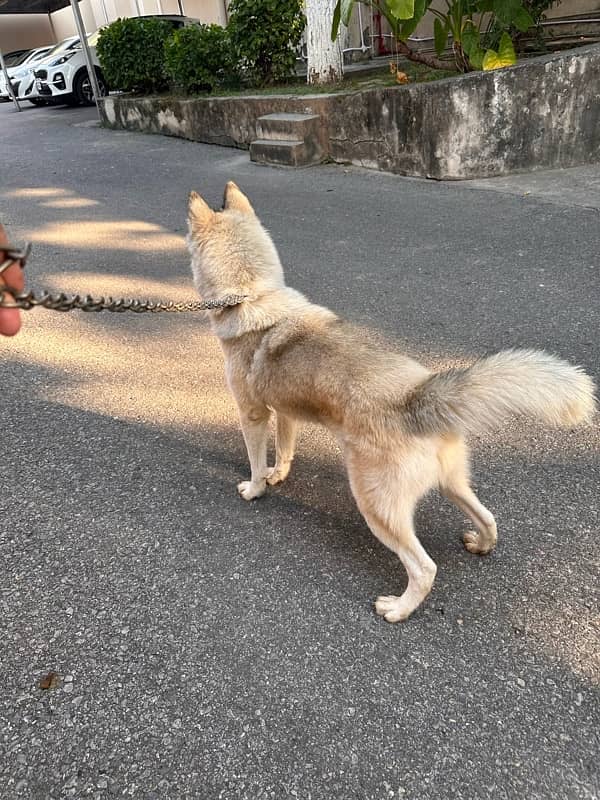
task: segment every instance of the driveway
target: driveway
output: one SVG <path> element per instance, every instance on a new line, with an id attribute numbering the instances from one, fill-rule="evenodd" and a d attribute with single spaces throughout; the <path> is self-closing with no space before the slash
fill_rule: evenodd
<path id="1" fill-rule="evenodd" d="M 0 790 L 1 798 L 100 798 L 274 800 L 591 800 L 600 796 L 599 456 L 599 427 L 560 432 L 518 421 L 473 442 L 474 484 L 499 523 L 499 548 L 488 558 L 473 557 L 459 543 L 466 520 L 436 494 L 425 500 L 417 514 L 417 532 L 440 570 L 431 596 L 407 623 L 391 626 L 374 614 L 374 598 L 403 590 L 406 578 L 396 558 L 372 537 L 353 503 L 335 444 L 322 430 L 305 428 L 291 478 L 258 502 L 246 505 L 234 485 L 248 474 L 243 442 L 223 377 L 222 358 L 202 316 L 61 314 L 38 309 L 26 314 L 21 336 L 0 342 L 3 448 L 0 470 L 1 633 Z M 432 367 L 465 363 L 486 352 L 515 345 L 547 348 L 600 376 L 600 167 L 466 184 L 427 182 L 334 165 L 295 171 L 257 167 L 242 151 L 98 128 L 94 109 L 0 108 L 0 216 L 13 240 L 35 243 L 27 278 L 34 289 L 176 300 L 194 297 L 184 243 L 187 194 L 193 187 L 218 206 L 226 180 L 233 179 L 247 192 L 280 249 L 289 283 L 354 321 L 380 330 Z"/>

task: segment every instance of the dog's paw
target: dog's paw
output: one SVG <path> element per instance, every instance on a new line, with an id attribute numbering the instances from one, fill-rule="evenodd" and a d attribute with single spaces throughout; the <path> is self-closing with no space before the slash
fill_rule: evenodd
<path id="1" fill-rule="evenodd" d="M 258 483 L 254 483 L 251 481 L 244 481 L 238 484 L 237 487 L 239 494 L 247 501 L 255 499 L 263 495 L 266 489 L 266 482 L 263 480 Z"/>
<path id="2" fill-rule="evenodd" d="M 471 553 L 481 555 L 487 554 L 493 550 L 495 546 L 495 541 L 486 541 L 482 536 L 480 532 L 471 530 L 464 533 L 463 536 L 463 542 L 466 549 Z"/>
<path id="3" fill-rule="evenodd" d="M 267 471 L 266 480 L 268 485 L 274 485 L 283 481 L 287 478 L 291 466 L 291 462 L 280 465 L 276 464 L 275 466 Z"/>
<path id="4" fill-rule="evenodd" d="M 414 609 L 414 605 L 409 604 L 403 601 L 403 597 L 391 596 L 381 596 L 376 599 L 375 607 L 377 614 L 384 617 L 385 620 L 391 623 L 399 622 L 407 619 Z"/>

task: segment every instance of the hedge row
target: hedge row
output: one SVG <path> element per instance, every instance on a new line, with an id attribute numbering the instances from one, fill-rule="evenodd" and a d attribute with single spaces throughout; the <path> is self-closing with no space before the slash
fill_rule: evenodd
<path id="1" fill-rule="evenodd" d="M 154 93 L 173 88 L 190 93 L 210 91 L 217 87 L 233 87 L 241 85 L 263 86 L 286 78 L 293 74 L 297 47 L 304 27 L 301 0 L 232 0 L 229 6 L 229 26 L 193 24 L 175 30 L 171 22 L 157 18 L 139 18 L 119 19 L 101 31 L 96 50 L 106 80 L 111 89 L 139 93 Z"/>

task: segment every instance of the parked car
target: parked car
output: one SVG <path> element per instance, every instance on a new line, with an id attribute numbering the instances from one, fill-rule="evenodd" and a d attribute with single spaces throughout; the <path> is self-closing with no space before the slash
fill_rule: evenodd
<path id="1" fill-rule="evenodd" d="M 62 53 L 59 58 L 46 59 L 34 70 L 36 95 L 51 104 L 86 105 L 94 105 L 93 91 L 89 77 L 84 52 L 79 46 L 71 51 Z M 102 72 L 101 66 L 96 54 L 96 46 L 101 29 L 86 37 L 95 71 L 101 96 L 108 94 L 109 88 Z M 168 21 L 176 28 L 194 24 L 199 24 L 199 20 L 177 15 L 151 15 L 153 19 L 157 18 Z"/>
<path id="2" fill-rule="evenodd" d="M 25 93 L 21 91 L 21 82 L 31 73 L 33 65 L 41 60 L 53 50 L 54 45 L 49 45 L 37 48 L 30 51 L 23 57 L 19 59 L 19 63 L 11 67 L 7 67 L 7 73 L 10 80 L 14 95 L 19 99 L 30 99 L 20 95 Z M 8 102 L 10 98 L 4 73 L 0 71 L 0 102 Z M 27 82 L 31 88 L 33 80 Z"/>
<path id="3" fill-rule="evenodd" d="M 90 83 L 84 54 L 78 37 L 76 44 L 72 47 L 48 57 L 34 69 L 35 89 L 38 97 L 43 98 L 48 104 L 69 104 L 76 105 L 80 103 L 87 105 L 93 104 L 93 94 Z M 89 35 L 87 39 L 93 63 L 96 69 L 100 91 L 103 95 L 108 93 L 108 89 L 95 53 L 95 45 L 99 31 Z"/>
<path id="4" fill-rule="evenodd" d="M 30 51 L 30 49 L 19 49 L 21 50 L 12 51 L 8 53 L 3 54 L 4 61 L 7 68 L 18 65 L 22 59 L 26 57 Z"/>
<path id="5" fill-rule="evenodd" d="M 35 86 L 34 70 L 50 59 L 55 59 L 58 55 L 78 46 L 80 41 L 78 36 L 71 36 L 63 40 L 58 44 L 53 46 L 50 50 L 41 60 L 29 65 L 23 65 L 24 73 L 19 76 L 18 97 L 19 100 L 28 100 L 35 105 L 41 105 L 45 104 L 44 98 L 39 98 Z"/>

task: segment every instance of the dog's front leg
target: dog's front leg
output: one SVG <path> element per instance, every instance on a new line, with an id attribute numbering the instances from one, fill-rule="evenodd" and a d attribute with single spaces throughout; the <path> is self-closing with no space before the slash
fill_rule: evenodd
<path id="1" fill-rule="evenodd" d="M 270 413 L 267 408 L 248 411 L 240 411 L 240 420 L 251 468 L 251 480 L 238 483 L 238 491 L 243 498 L 248 501 L 263 495 L 266 489 L 268 425 Z"/>
<path id="2" fill-rule="evenodd" d="M 285 479 L 289 473 L 294 454 L 298 425 L 296 420 L 277 411 L 276 418 L 276 459 L 275 466 L 267 472 L 267 484 L 272 485 L 277 484 Z"/>

